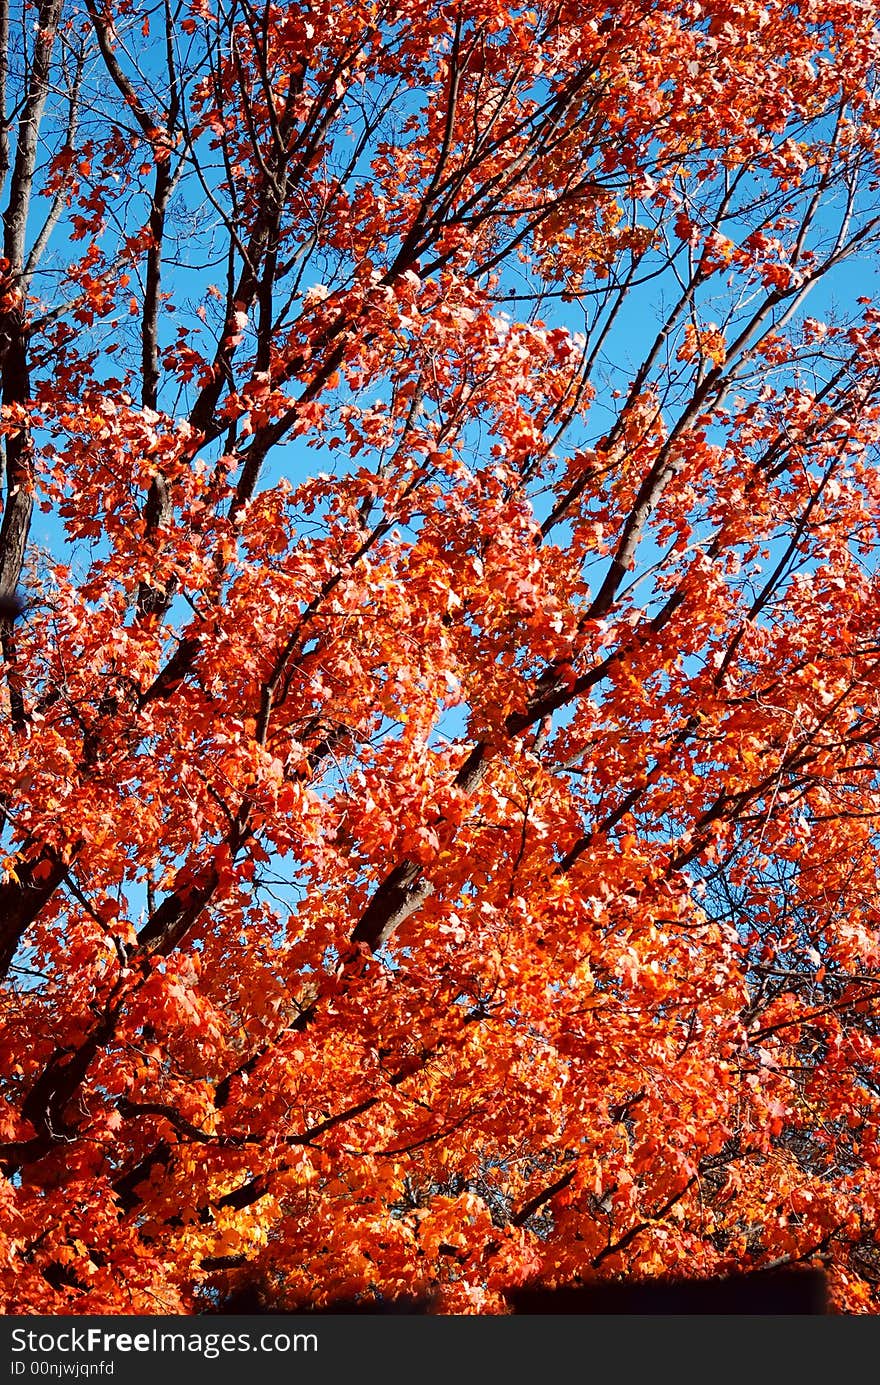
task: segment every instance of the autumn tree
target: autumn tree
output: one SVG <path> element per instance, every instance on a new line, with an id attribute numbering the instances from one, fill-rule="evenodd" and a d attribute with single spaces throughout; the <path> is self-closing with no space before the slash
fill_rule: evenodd
<path id="1" fill-rule="evenodd" d="M 880 318 L 870 278 L 880 239 L 878 32 L 871 0 L 549 0 L 525 9 L 493 1 L 0 0 L 1 357 L 4 488 L 0 534 L 2 1079 L 0 1273 L 6 1313 L 199 1313 L 251 1284 L 288 1310 L 345 1296 L 434 1295 L 442 1312 L 500 1312 L 515 1287 L 825 1263 L 838 1309 L 874 1313 L 880 1276 L 880 919 L 877 872 L 880 711 Z"/>

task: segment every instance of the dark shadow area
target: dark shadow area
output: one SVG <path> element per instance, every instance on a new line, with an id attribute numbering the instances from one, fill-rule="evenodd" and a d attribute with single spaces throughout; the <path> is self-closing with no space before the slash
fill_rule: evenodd
<path id="1" fill-rule="evenodd" d="M 826 1275 L 820 1269 L 794 1268 L 747 1273 L 714 1279 L 621 1281 L 565 1286 L 554 1289 L 530 1286 L 510 1291 L 507 1297 L 514 1315 L 597 1315 L 821 1315 L 829 1312 Z M 402 1297 L 391 1300 L 338 1300 L 320 1309 L 299 1308 L 296 1312 L 320 1315 L 427 1315 L 435 1312 L 431 1299 Z M 224 1315 L 274 1314 L 284 1311 L 271 1306 L 257 1284 L 244 1285 L 225 1298 L 215 1311 Z"/>
<path id="2" fill-rule="evenodd" d="M 821 1270 L 792 1269 L 749 1273 L 723 1278 L 700 1280 L 663 1280 L 606 1282 L 549 1289 L 526 1287 L 511 1292 L 508 1297 L 515 1314 L 631 1314 L 654 1315 L 685 1314 L 732 1314 L 755 1315 L 826 1314 L 828 1310 L 826 1277 Z"/>

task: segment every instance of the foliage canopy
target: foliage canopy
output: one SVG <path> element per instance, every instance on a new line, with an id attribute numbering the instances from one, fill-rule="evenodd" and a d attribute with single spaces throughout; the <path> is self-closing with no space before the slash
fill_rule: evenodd
<path id="1" fill-rule="evenodd" d="M 878 886 L 880 318 L 867 277 L 880 235 L 878 36 L 874 0 L 568 0 L 521 8 L 488 1 L 43 0 L 19 7 L 0 0 L 0 171 L 4 216 L 0 325 L 5 500 L 0 528 L 1 726 L 0 1275 L 5 1312 L 198 1312 L 255 1281 L 284 1308 L 351 1295 L 437 1294 L 443 1311 L 495 1312 L 517 1285 L 825 1261 L 839 1308 L 876 1312 L 880 1191 L 880 925 Z"/>

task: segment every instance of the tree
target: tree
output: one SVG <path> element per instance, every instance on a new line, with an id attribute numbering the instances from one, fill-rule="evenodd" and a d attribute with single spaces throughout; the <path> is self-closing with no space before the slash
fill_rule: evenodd
<path id="1" fill-rule="evenodd" d="M 875 7 L 857 0 L 570 0 L 523 9 L 479 1 L 252 4 L 249 0 L 44 0 L 15 9 L 2 0 L 0 140 L 4 235 L 0 328 L 5 495 L 0 541 L 2 648 L 2 1278 L 6 1312 L 202 1312 L 255 1283 L 283 1308 L 361 1296 L 436 1295 L 442 1311 L 496 1312 L 515 1287 L 825 1263 L 838 1309 L 876 1312 L 880 1191 L 880 919 L 877 902 L 880 324 L 867 276 L 880 236 Z"/>

